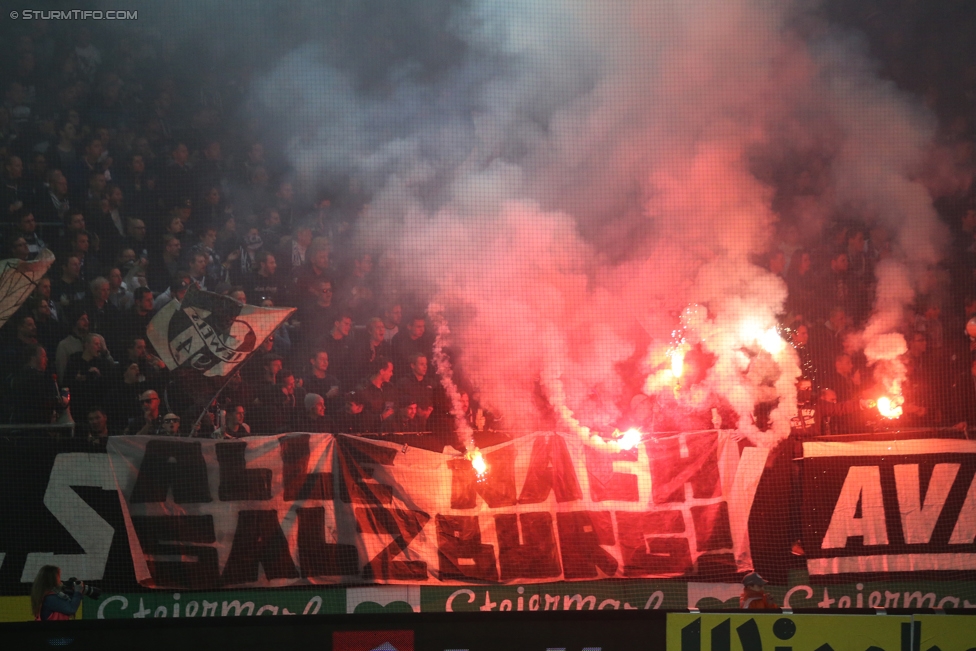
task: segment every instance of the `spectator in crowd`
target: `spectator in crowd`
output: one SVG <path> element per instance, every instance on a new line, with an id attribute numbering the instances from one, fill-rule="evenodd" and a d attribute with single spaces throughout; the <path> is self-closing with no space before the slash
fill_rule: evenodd
<path id="1" fill-rule="evenodd" d="M 71 214 L 72 207 L 68 195 L 68 180 L 59 169 L 53 169 L 47 172 L 46 183 L 43 187 L 38 189 L 34 202 L 34 213 L 37 220 L 43 223 L 49 223 L 64 222 Z"/>
<path id="2" fill-rule="evenodd" d="M 318 350 L 308 357 L 309 372 L 302 379 L 302 386 L 308 393 L 322 396 L 334 409 L 339 407 L 341 400 L 339 379 L 328 373 L 329 367 L 329 356 L 325 350 Z"/>
<path id="3" fill-rule="evenodd" d="M 76 167 L 78 163 L 78 157 L 76 149 L 79 140 L 75 124 L 68 119 L 62 122 L 58 131 L 58 143 L 51 153 L 51 158 L 49 162 L 50 167 L 60 170 L 72 169 Z"/>
<path id="4" fill-rule="evenodd" d="M 189 150 L 185 142 L 177 142 L 171 149 L 170 158 L 160 175 L 159 182 L 159 193 L 164 206 L 171 207 L 193 198 L 197 195 L 195 180 L 189 160 Z"/>
<path id="5" fill-rule="evenodd" d="M 215 433 L 215 438 L 232 439 L 244 438 L 252 433 L 249 425 L 245 423 L 245 409 L 243 405 L 232 403 L 225 408 L 224 423 Z"/>
<path id="6" fill-rule="evenodd" d="M 118 334 L 119 340 L 126 341 L 145 336 L 146 329 L 153 315 L 154 302 L 152 292 L 148 287 L 139 287 L 133 293 L 133 304 L 130 309 L 123 313 Z"/>
<path id="7" fill-rule="evenodd" d="M 65 309 L 72 305 L 84 301 L 88 293 L 88 285 L 81 276 L 81 261 L 77 255 L 68 255 L 61 265 L 61 275 L 51 282 L 51 298 Z"/>
<path id="8" fill-rule="evenodd" d="M 426 320 L 422 314 L 415 314 L 406 323 L 406 329 L 398 333 L 392 340 L 393 363 L 397 373 L 398 378 L 406 376 L 410 373 L 410 356 L 416 353 L 420 353 L 429 360 L 432 343 L 426 335 Z"/>
<path id="9" fill-rule="evenodd" d="M 332 327 L 327 335 L 311 342 L 313 349 L 326 351 L 333 374 L 338 378 L 344 387 L 351 386 L 353 373 L 351 367 L 350 333 L 352 326 L 352 318 L 347 310 L 339 309 L 336 313 Z"/>
<path id="10" fill-rule="evenodd" d="M 264 243 L 256 227 L 249 227 L 242 240 L 235 238 L 232 243 L 228 243 L 226 251 L 220 249 L 219 241 L 217 248 L 221 255 L 225 257 L 228 265 L 228 276 L 231 283 L 242 284 L 251 279 L 258 266 L 257 257 L 262 252 Z M 233 222 L 233 218 L 229 218 L 228 223 Z"/>
<path id="11" fill-rule="evenodd" d="M 276 305 L 289 305 L 286 296 L 287 283 L 277 272 L 277 262 L 274 254 L 266 250 L 260 250 L 254 255 L 255 266 L 244 280 L 245 293 L 258 305 L 262 299 L 270 299 Z"/>
<path id="12" fill-rule="evenodd" d="M 130 364 L 137 364 L 141 383 L 144 380 L 149 388 L 160 390 L 164 388 L 169 375 L 166 365 L 160 358 L 149 352 L 145 338 L 137 337 L 130 340 L 125 347 L 125 358 L 123 362 L 126 366 Z"/>
<path id="13" fill-rule="evenodd" d="M 297 420 L 295 424 L 296 431 L 315 433 L 331 432 L 333 427 L 333 423 L 327 416 L 326 400 L 320 395 L 313 393 L 306 393 L 304 400 L 304 411 Z"/>
<path id="14" fill-rule="evenodd" d="M 804 319 L 809 322 L 818 316 L 813 311 L 817 287 L 815 276 L 812 270 L 812 258 L 810 252 L 805 249 L 797 249 L 791 257 L 790 265 L 786 272 L 786 279 L 789 292 L 787 302 L 787 309 L 790 314 Z"/>
<path id="15" fill-rule="evenodd" d="M 270 251 L 274 251 L 281 255 L 290 245 L 290 241 L 286 234 L 288 230 L 283 226 L 281 216 L 277 210 L 272 208 L 264 212 L 262 217 L 260 234 L 263 241 Z M 290 269 L 291 265 L 290 261 L 282 268 Z M 308 230 L 309 242 L 311 241 L 311 230 Z"/>
<path id="16" fill-rule="evenodd" d="M 152 312 L 157 312 L 173 300 L 182 301 L 190 286 L 197 284 L 192 275 L 192 270 L 183 269 L 174 276 L 168 289 L 157 296 L 153 303 Z M 196 286 L 201 289 L 198 284 Z"/>
<path id="17" fill-rule="evenodd" d="M 3 255 L 0 259 L 7 258 L 16 259 L 27 262 L 29 255 L 29 249 L 26 241 L 23 236 L 15 236 L 9 240 L 6 255 Z"/>
<path id="18" fill-rule="evenodd" d="M 5 159 L 2 179 L 0 183 L 0 205 L 5 213 L 9 213 L 18 205 L 24 205 L 30 201 L 29 192 L 23 177 L 23 163 L 21 157 L 14 155 L 10 155 Z"/>
<path id="19" fill-rule="evenodd" d="M 402 318 L 402 305 L 398 302 L 392 301 L 387 303 L 383 313 L 384 333 L 384 340 L 390 342 L 398 334 L 400 325 Z"/>
<path id="20" fill-rule="evenodd" d="M 93 404 L 103 404 L 110 399 L 109 391 L 115 372 L 115 364 L 109 358 L 104 339 L 101 335 L 89 332 L 84 338 L 82 351 L 71 354 L 67 361 L 63 376 L 59 375 L 61 384 L 70 388 L 73 402 L 77 413 L 85 415 Z"/>
<path id="21" fill-rule="evenodd" d="M 172 413 L 167 413 L 162 418 L 162 426 L 160 434 L 167 436 L 180 436 L 181 418 L 179 415 Z"/>
<path id="22" fill-rule="evenodd" d="M 243 371 L 248 392 L 253 393 L 252 399 L 259 397 L 261 393 L 277 384 L 278 375 L 283 369 L 283 358 L 272 351 L 273 344 L 266 341 L 255 352 L 249 360 Z"/>
<path id="23" fill-rule="evenodd" d="M 333 431 L 337 433 L 360 433 L 372 431 L 365 408 L 364 399 L 355 392 L 350 392 L 344 396 L 342 409 L 332 417 Z"/>
<path id="24" fill-rule="evenodd" d="M 86 226 L 86 221 L 84 215 L 81 210 L 72 208 L 68 210 L 66 215 L 63 220 L 63 234 L 59 237 L 55 246 L 55 252 L 58 259 L 62 258 L 69 254 L 73 247 L 75 233 L 82 232 L 88 233 Z"/>
<path id="25" fill-rule="evenodd" d="M 72 306 L 67 313 L 67 322 L 71 329 L 68 335 L 58 343 L 55 359 L 56 372 L 59 378 L 63 378 L 68 359 L 73 354 L 82 351 L 84 347 L 83 342 L 89 331 L 90 324 L 87 311 L 83 305 L 77 304 Z"/>
<path id="26" fill-rule="evenodd" d="M 339 300 L 352 311 L 354 323 L 362 323 L 376 312 L 377 307 L 374 298 L 375 294 L 372 282 L 373 262 L 372 254 L 363 251 L 354 259 L 350 271 L 341 281 L 342 292 Z"/>
<path id="27" fill-rule="evenodd" d="M 433 385 L 428 376 L 428 359 L 422 352 L 414 352 L 408 358 L 409 373 L 400 378 L 397 384 L 397 392 L 401 399 L 401 405 L 414 405 L 416 413 L 413 417 L 418 428 L 416 431 L 424 431 L 427 425 L 427 421 L 433 410 Z"/>
<path id="28" fill-rule="evenodd" d="M 277 258 L 278 262 L 286 276 L 295 278 L 305 266 L 309 248 L 313 240 L 313 231 L 311 225 L 304 223 L 295 224 L 291 238 L 286 238 L 282 243 L 282 248 Z"/>
<path id="29" fill-rule="evenodd" d="M 268 212 L 275 211 L 279 216 L 279 222 L 286 228 L 290 226 L 294 221 L 296 208 L 293 184 L 289 180 L 285 179 L 278 182 L 275 193 L 274 206 Z"/>
<path id="30" fill-rule="evenodd" d="M 44 346 L 51 358 L 55 357 L 58 344 L 63 337 L 63 329 L 61 324 L 52 317 L 50 301 L 32 300 L 28 303 L 34 306 L 30 313 L 33 317 L 37 342 Z M 4 362 L 0 360 L 0 368 Z"/>
<path id="31" fill-rule="evenodd" d="M 37 227 L 34 216 L 30 209 L 26 207 L 21 207 L 13 211 L 11 220 L 14 225 L 14 229 L 11 235 L 14 238 L 19 237 L 23 237 L 27 245 L 28 253 L 28 260 L 35 260 L 46 247 L 46 243 L 39 237 L 36 231 Z"/>
<path id="32" fill-rule="evenodd" d="M 320 237 L 314 239 L 308 247 L 304 264 L 297 270 L 296 283 L 296 290 L 299 296 L 306 294 L 312 283 L 318 280 L 328 280 L 331 276 L 329 257 L 329 241 Z"/>
<path id="33" fill-rule="evenodd" d="M 374 317 L 368 321 L 365 329 L 358 334 L 350 348 L 350 366 L 352 370 L 354 381 L 358 382 L 369 375 L 372 370 L 373 363 L 379 358 L 392 359 L 392 345 L 384 339 L 385 329 L 382 319 Z"/>
<path id="34" fill-rule="evenodd" d="M 37 325 L 34 317 L 25 311 L 14 314 L 0 333 L 4 336 L 0 340 L 0 379 L 8 376 L 13 370 L 21 367 L 33 349 L 39 342 Z"/>
<path id="35" fill-rule="evenodd" d="M 182 244 L 179 238 L 171 233 L 163 233 L 162 238 L 163 247 L 161 257 L 152 259 L 147 276 L 150 287 L 169 287 L 180 268 L 180 264 Z"/>
<path id="36" fill-rule="evenodd" d="M 273 385 L 264 387 L 259 394 L 255 402 L 255 423 L 256 432 L 263 434 L 269 434 L 280 433 L 289 431 L 303 409 L 305 393 L 303 388 L 296 386 L 296 381 L 293 373 L 285 369 L 277 374 L 277 382 Z"/>
<path id="37" fill-rule="evenodd" d="M 89 326 L 90 330 L 103 336 L 110 350 L 119 351 L 119 342 L 116 334 L 121 318 L 121 313 L 109 300 L 111 289 L 108 278 L 100 276 L 91 281 L 91 291 L 90 296 L 86 301 L 86 308 L 89 318 Z"/>
<path id="38" fill-rule="evenodd" d="M 378 432 L 391 431 L 395 421 L 396 390 L 391 383 L 394 371 L 394 364 L 387 358 L 381 358 L 374 361 L 372 372 L 365 383 L 356 389 L 356 395 L 362 399 L 365 406 L 365 422 L 368 432 Z"/>
<path id="39" fill-rule="evenodd" d="M 393 431 L 401 433 L 415 433 L 424 431 L 424 427 L 421 423 L 418 413 L 418 408 L 416 402 L 407 397 L 399 396 L 399 407 L 393 427 Z"/>
<path id="40" fill-rule="evenodd" d="M 133 295 L 124 282 L 121 270 L 117 267 L 113 267 L 108 271 L 107 278 L 109 282 L 109 291 L 108 298 L 109 302 L 119 310 L 119 316 L 120 320 L 123 312 L 132 306 L 134 299 Z"/>
<path id="41" fill-rule="evenodd" d="M 125 432 L 126 435 L 159 435 L 164 433 L 163 426 L 163 418 L 160 412 L 161 401 L 157 392 L 153 390 L 146 390 L 139 397 L 139 402 L 141 409 L 141 416 L 131 419 Z"/>
<path id="42" fill-rule="evenodd" d="M 61 402 L 57 384 L 47 371 L 48 361 L 47 353 L 43 347 L 37 344 L 32 344 L 26 348 L 26 361 L 9 381 L 9 391 L 5 391 L 9 398 L 8 409 L 11 423 L 48 424 L 53 422 Z"/>
<path id="43" fill-rule="evenodd" d="M 779 610 L 779 608 L 769 595 L 765 591 L 764 587 L 767 583 L 757 572 L 752 572 L 742 579 L 743 591 L 740 597 L 739 608 L 750 610 Z"/>
<path id="44" fill-rule="evenodd" d="M 944 329 L 941 319 L 941 307 L 938 301 L 933 298 L 930 298 L 921 302 L 914 324 L 914 331 L 923 333 L 927 340 L 927 347 L 934 353 L 941 352 L 945 345 Z"/>
<path id="45" fill-rule="evenodd" d="M 71 233 L 67 255 L 78 257 L 80 264 L 80 271 L 79 275 L 84 282 L 89 283 L 97 277 L 101 275 L 103 271 L 101 262 L 97 258 L 91 251 L 90 234 L 85 231 L 75 232 Z"/>
<path id="46" fill-rule="evenodd" d="M 106 410 L 100 406 L 94 405 L 89 408 L 86 419 L 88 441 L 101 447 L 105 447 L 109 436 L 119 434 L 110 428 L 110 421 Z"/>
<path id="47" fill-rule="evenodd" d="M 134 215 L 150 215 L 155 207 L 156 201 L 156 195 L 155 190 L 156 180 L 154 175 L 147 171 L 146 159 L 142 154 L 137 153 L 130 155 L 128 166 L 123 172 L 119 181 L 123 196 L 125 200 L 127 211 Z"/>
<path id="48" fill-rule="evenodd" d="M 121 243 L 121 249 L 133 249 L 137 259 L 143 259 L 148 260 L 149 256 L 149 243 L 147 239 L 147 227 L 144 220 L 137 218 L 130 217 L 125 219 L 125 235 Z"/>

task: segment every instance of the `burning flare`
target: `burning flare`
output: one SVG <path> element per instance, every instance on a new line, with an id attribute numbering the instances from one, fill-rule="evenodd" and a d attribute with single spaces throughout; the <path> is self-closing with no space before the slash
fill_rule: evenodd
<path id="1" fill-rule="evenodd" d="M 615 430 L 613 436 L 617 443 L 618 447 L 622 450 L 630 450 L 636 447 L 641 441 L 643 435 L 639 428 L 630 428 L 623 432 L 619 430 Z"/>
<path id="2" fill-rule="evenodd" d="M 476 449 L 473 449 L 465 455 L 470 462 L 477 475 L 479 480 L 483 478 L 487 470 L 487 464 L 480 450 Z"/>
<path id="3" fill-rule="evenodd" d="M 903 411 L 902 405 L 904 402 L 904 398 L 900 396 L 891 397 L 887 396 L 882 396 L 877 401 L 877 408 L 882 417 L 889 419 L 896 419 L 903 415 Z"/>
<path id="4" fill-rule="evenodd" d="M 671 372 L 676 379 L 680 379 L 684 370 L 684 351 L 679 348 L 671 351 Z"/>

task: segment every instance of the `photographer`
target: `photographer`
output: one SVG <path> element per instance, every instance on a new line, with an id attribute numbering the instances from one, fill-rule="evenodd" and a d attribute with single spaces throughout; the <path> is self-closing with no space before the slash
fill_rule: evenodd
<path id="1" fill-rule="evenodd" d="M 83 594 L 87 593 L 94 598 L 93 589 L 85 586 L 83 582 L 75 582 L 70 585 L 63 585 L 61 581 L 60 570 L 57 566 L 47 565 L 41 568 L 34 580 L 31 591 L 31 604 L 35 621 L 61 621 L 68 620 L 74 617 L 81 603 Z"/>

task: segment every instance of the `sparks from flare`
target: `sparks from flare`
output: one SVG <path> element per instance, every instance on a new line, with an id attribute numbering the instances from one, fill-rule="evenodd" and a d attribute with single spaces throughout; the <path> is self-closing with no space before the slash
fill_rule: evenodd
<path id="1" fill-rule="evenodd" d="M 675 349 L 670 352 L 671 362 L 671 372 L 676 379 L 680 379 L 684 370 L 684 352 L 680 347 Z"/>
<path id="2" fill-rule="evenodd" d="M 903 397 L 899 396 L 892 397 L 886 396 L 882 396 L 877 401 L 877 408 L 882 417 L 889 419 L 896 419 L 903 415 L 903 411 L 902 405 L 904 402 Z"/>
<path id="3" fill-rule="evenodd" d="M 636 447 L 641 442 L 643 435 L 639 428 L 630 428 L 625 431 L 615 430 L 613 436 L 617 443 L 618 447 L 622 450 L 630 450 Z"/>
<path id="4" fill-rule="evenodd" d="M 483 479 L 487 470 L 487 464 L 481 451 L 477 449 L 475 449 L 466 454 L 466 455 L 476 473 L 479 480 Z"/>

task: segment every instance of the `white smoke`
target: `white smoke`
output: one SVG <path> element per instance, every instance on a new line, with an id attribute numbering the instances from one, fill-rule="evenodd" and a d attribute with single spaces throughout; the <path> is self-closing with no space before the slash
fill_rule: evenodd
<path id="1" fill-rule="evenodd" d="M 670 346 L 677 314 L 693 302 L 707 307 L 708 316 L 688 337 L 717 358 L 698 388 L 683 399 L 705 409 L 719 395 L 737 411 L 740 427 L 765 444 L 785 436 L 796 407 L 793 383 L 799 369 L 792 349 L 763 350 L 762 337 L 774 327 L 786 296 L 786 284 L 751 261 L 767 247 L 779 218 L 799 219 L 808 233 L 837 210 L 850 211 L 893 234 L 894 249 L 879 270 L 877 309 L 862 337 L 865 344 L 898 330 L 916 278 L 939 257 L 943 234 L 920 176 L 932 150 L 933 120 L 916 101 L 880 79 L 856 36 L 830 27 L 791 3 L 750 0 L 594 2 L 540 0 L 519 3 L 473 2 L 456 9 L 450 25 L 467 49 L 452 69 L 430 80 L 404 72 L 381 93 L 365 93 L 311 50 L 294 52 L 259 87 L 266 107 L 314 121 L 289 143 L 291 160 L 304 181 L 346 174 L 363 182 L 373 197 L 358 231 L 358 244 L 394 252 L 402 284 L 443 305 L 450 314 L 459 370 L 515 428 L 533 428 L 555 421 L 586 436 L 613 428 L 636 383 L 620 369 L 629 362 L 652 378 Z M 798 160 L 812 168 L 813 182 L 789 196 L 787 215 L 774 211 L 775 171 L 785 160 Z M 749 418 L 756 403 L 777 401 L 768 433 L 760 434 Z"/>

